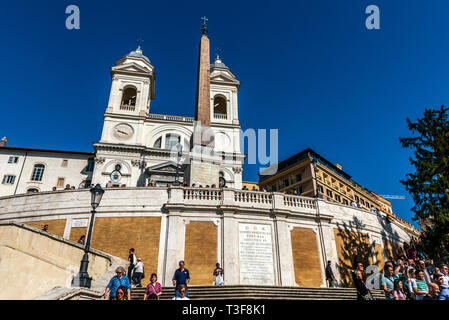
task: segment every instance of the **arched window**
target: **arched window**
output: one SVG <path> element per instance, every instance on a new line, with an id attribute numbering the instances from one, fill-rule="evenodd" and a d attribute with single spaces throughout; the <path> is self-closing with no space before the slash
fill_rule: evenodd
<path id="1" fill-rule="evenodd" d="M 34 167 L 34 168 L 31 180 L 34 181 L 42 181 L 42 178 L 45 170 L 45 166 L 42 164 L 36 164 Z"/>
<path id="2" fill-rule="evenodd" d="M 159 149 L 161 149 L 162 141 L 162 137 L 158 138 L 154 144 L 154 148 Z"/>
<path id="3" fill-rule="evenodd" d="M 39 190 L 35 188 L 30 188 L 32 189 L 28 189 L 27 192 L 28 193 L 38 193 L 39 191 Z"/>
<path id="4" fill-rule="evenodd" d="M 217 119 L 227 119 L 227 102 L 225 97 L 219 95 L 214 97 L 214 118 Z"/>
<path id="5" fill-rule="evenodd" d="M 176 145 L 180 143 L 180 137 L 179 135 L 171 134 L 167 134 L 166 137 L 165 144 L 165 148 L 166 150 L 170 150 L 176 146 Z"/>
<path id="6" fill-rule="evenodd" d="M 137 92 L 136 88 L 132 87 L 127 87 L 123 92 L 122 100 L 121 105 L 121 109 L 131 110 L 135 109 L 136 103 Z"/>

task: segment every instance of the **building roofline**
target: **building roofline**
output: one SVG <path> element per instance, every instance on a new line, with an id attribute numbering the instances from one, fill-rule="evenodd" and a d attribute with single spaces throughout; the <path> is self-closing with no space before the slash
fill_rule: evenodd
<path id="1" fill-rule="evenodd" d="M 29 148 L 13 147 L 0 147 L 0 152 L 5 150 L 6 151 L 10 151 L 31 152 L 52 153 L 79 155 L 94 156 L 95 156 L 95 153 L 91 152 L 72 151 L 58 150 L 38 149 Z"/>
<path id="2" fill-rule="evenodd" d="M 352 181 L 352 177 L 347 173 L 336 166 L 328 160 L 310 148 L 308 148 L 282 161 L 277 163 L 278 167 L 278 171 L 276 174 L 281 172 L 301 162 L 297 160 L 301 160 L 310 157 L 310 156 L 317 159 L 324 164 L 334 170 L 345 178 Z M 266 179 L 270 177 L 269 175 L 263 175 L 259 174 L 259 183 Z"/>

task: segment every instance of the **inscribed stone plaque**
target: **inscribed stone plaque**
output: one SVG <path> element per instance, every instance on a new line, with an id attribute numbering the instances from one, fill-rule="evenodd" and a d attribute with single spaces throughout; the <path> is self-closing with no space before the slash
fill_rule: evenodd
<path id="1" fill-rule="evenodd" d="M 250 224 L 241 224 L 239 226 L 239 248 L 240 270 L 240 284 L 255 285 L 274 285 L 273 251 L 272 242 L 272 233 L 270 225 Z"/>
<path id="2" fill-rule="evenodd" d="M 79 220 L 73 220 L 72 223 L 72 228 L 82 228 L 87 227 L 88 224 L 88 220 L 90 219 L 81 219 Z"/>

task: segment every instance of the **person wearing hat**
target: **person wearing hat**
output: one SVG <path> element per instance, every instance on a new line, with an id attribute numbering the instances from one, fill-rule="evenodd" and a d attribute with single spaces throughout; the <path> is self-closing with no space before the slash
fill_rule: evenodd
<path id="1" fill-rule="evenodd" d="M 135 287 L 142 287 L 141 283 L 141 279 L 144 278 L 144 265 L 141 259 L 142 258 L 137 258 L 137 263 L 133 270 L 132 282 L 137 286 Z"/>

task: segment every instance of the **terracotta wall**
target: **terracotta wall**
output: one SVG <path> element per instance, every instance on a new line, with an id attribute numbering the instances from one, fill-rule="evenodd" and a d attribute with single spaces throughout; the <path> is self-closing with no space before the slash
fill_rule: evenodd
<path id="1" fill-rule="evenodd" d="M 82 235 L 85 235 L 87 241 L 87 228 L 71 228 L 70 233 L 69 240 L 76 242 L 79 240 Z"/>
<path id="2" fill-rule="evenodd" d="M 103 251 L 115 256 L 128 260 L 129 253 L 128 252 L 129 248 L 134 248 L 136 256 L 143 260 L 145 271 L 145 279 L 142 280 L 142 286 L 148 284 L 151 273 L 157 273 L 161 221 L 161 217 L 129 217 L 113 218 L 110 217 L 106 218 L 96 218 L 95 223 L 91 247 Z M 127 271 L 128 264 L 125 268 Z"/>
<path id="3" fill-rule="evenodd" d="M 316 235 L 311 229 L 298 228 L 294 228 L 291 232 L 292 247 L 295 276 L 295 281 L 299 286 L 312 287 L 320 287 L 322 282 L 318 247 Z"/>
<path id="4" fill-rule="evenodd" d="M 23 224 L 42 230 L 44 225 L 48 223 L 48 228 L 47 232 L 48 232 L 55 235 L 63 237 L 66 223 L 66 222 L 65 218 L 64 220 L 46 220 L 30 222 L 24 222 Z"/>
<path id="5" fill-rule="evenodd" d="M 352 282 L 351 271 L 354 267 L 353 264 L 354 257 L 352 251 L 355 246 L 358 248 L 358 255 L 357 260 L 362 262 L 366 266 L 373 264 L 372 252 L 368 234 L 347 230 L 335 228 L 334 231 L 335 239 L 339 261 L 338 262 L 340 269 L 341 281 L 344 286 L 353 286 Z"/>
<path id="6" fill-rule="evenodd" d="M 185 252 L 185 258 L 186 268 L 189 270 L 191 279 L 190 282 L 191 285 L 212 285 L 214 278 L 213 273 L 217 260 L 217 227 L 211 222 L 190 222 L 186 227 Z"/>

